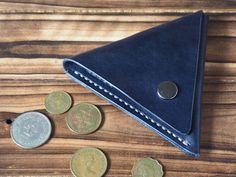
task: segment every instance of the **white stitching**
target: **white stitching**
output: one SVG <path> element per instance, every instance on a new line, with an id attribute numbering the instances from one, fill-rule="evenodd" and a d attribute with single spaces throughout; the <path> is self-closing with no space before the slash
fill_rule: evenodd
<path id="1" fill-rule="evenodd" d="M 154 122 L 156 126 L 157 124 L 157 126 L 162 128 L 162 130 L 167 131 L 167 133 L 171 135 L 179 141 L 183 143 L 186 147 L 187 146 L 191 144 L 186 140 L 181 139 L 183 138 L 177 136 L 177 135 L 173 133 L 169 130 L 165 128 L 166 127 L 160 125 L 160 124 L 156 122 L 152 119 L 148 117 L 148 116 L 141 112 L 137 109 L 134 108 L 134 107 L 123 100 L 109 91 L 105 89 L 101 86 L 100 86 L 88 78 L 77 71 L 75 71 L 73 72 L 77 75 L 79 74 L 80 77 L 83 78 L 90 83 L 97 87 L 101 90 L 102 90 L 106 93 L 107 93 L 111 96 L 112 96 L 116 99 L 117 99 L 121 102 L 125 104 L 127 107 L 128 105 L 130 109 L 133 109 L 142 116 L 143 116 L 147 119 L 151 121 L 153 124 Z"/>
<path id="2" fill-rule="evenodd" d="M 187 146 L 191 144 L 186 140 L 185 140 L 181 142 L 183 143 L 183 144 Z"/>

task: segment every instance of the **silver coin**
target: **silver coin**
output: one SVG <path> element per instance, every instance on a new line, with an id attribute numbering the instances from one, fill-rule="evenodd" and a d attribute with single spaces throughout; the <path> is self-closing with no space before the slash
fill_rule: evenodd
<path id="1" fill-rule="evenodd" d="M 26 112 L 17 117 L 13 122 L 11 128 L 10 132 L 12 140 L 19 146 L 25 149 L 29 149 L 38 147 L 45 143 L 49 138 L 50 137 L 52 128 L 49 120 L 46 116 L 41 113 L 37 112 Z"/>

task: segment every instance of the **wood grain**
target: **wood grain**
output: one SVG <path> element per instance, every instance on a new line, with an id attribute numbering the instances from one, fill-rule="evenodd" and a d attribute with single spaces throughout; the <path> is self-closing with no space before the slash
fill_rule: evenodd
<path id="1" fill-rule="evenodd" d="M 105 177 L 131 177 L 131 169 L 134 161 L 141 157 L 149 156 L 157 159 L 164 165 L 165 177 L 236 177 L 236 112 L 236 29 L 236 4 L 234 0 L 225 1 L 215 0 L 205 1 L 201 0 L 193 1 L 188 0 L 172 1 L 130 0 L 122 1 L 118 0 L 90 1 L 81 1 L 69 0 L 65 1 L 45 0 L 31 0 L 25 1 L 5 0 L 0 2 L 0 141 L 0 176 L 42 175 L 49 176 L 70 176 L 69 161 L 72 155 L 79 147 L 94 146 L 101 148 L 107 155 L 109 159 L 109 167 Z M 70 80 L 63 72 L 61 59 L 99 47 L 157 25 L 173 20 L 201 8 L 210 15 L 205 78 L 204 82 L 201 149 L 201 157 L 196 159 L 184 154 L 154 133 L 145 128 L 128 116 L 94 94 Z M 90 102 L 96 105 L 102 110 L 104 121 L 99 131 L 89 135 L 79 136 L 69 131 L 65 123 L 66 114 L 55 116 L 47 113 L 43 105 L 45 96 L 54 90 L 64 90 L 70 93 L 73 98 L 75 104 L 82 102 Z M 50 140 L 42 147 L 31 150 L 21 150 L 11 141 L 9 131 L 10 125 L 6 123 L 7 118 L 14 120 L 21 112 L 36 110 L 48 115 L 53 125 L 53 132 Z"/>

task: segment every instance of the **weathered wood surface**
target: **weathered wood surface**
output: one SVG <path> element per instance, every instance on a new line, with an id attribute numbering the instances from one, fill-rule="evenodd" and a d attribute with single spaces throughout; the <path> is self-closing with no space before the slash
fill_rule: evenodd
<path id="1" fill-rule="evenodd" d="M 0 140 L 0 176 L 41 175 L 71 176 L 69 162 L 71 156 L 78 148 L 86 146 L 95 146 L 102 149 L 109 158 L 109 168 L 105 177 L 130 177 L 132 165 L 137 158 L 148 156 L 158 159 L 164 166 L 166 177 L 232 176 L 236 177 L 236 57 L 236 1 L 204 0 L 193 1 L 183 0 L 178 2 L 173 0 L 163 1 L 136 1 L 132 0 L 120 1 L 107 0 L 101 1 L 78 1 L 70 0 L 64 1 L 46 0 L 21 2 L 14 0 L 0 1 Z M 69 79 L 63 72 L 62 65 L 62 59 L 106 44 L 151 27 L 177 18 L 196 9 L 202 9 L 210 14 L 209 33 L 208 41 L 206 70 L 204 86 L 201 144 L 201 157 L 197 159 L 187 156 L 152 132 L 145 128 L 128 116 Z M 90 102 L 99 106 L 103 110 L 104 122 L 100 130 L 90 135 L 79 136 L 70 132 L 65 123 L 65 114 L 57 116 L 52 116 L 45 111 L 43 103 L 46 95 L 54 90 L 65 90 L 73 96 L 74 104 L 82 102 Z M 52 137 L 48 143 L 41 147 L 33 150 L 22 150 L 15 146 L 10 139 L 9 130 L 10 126 L 5 121 L 9 118 L 13 119 L 23 111 L 37 110 L 48 115 L 53 123 L 53 132 Z"/>

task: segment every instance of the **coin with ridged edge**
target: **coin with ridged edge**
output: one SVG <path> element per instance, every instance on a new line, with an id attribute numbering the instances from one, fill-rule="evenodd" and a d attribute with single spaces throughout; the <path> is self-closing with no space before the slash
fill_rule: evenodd
<path id="1" fill-rule="evenodd" d="M 45 99 L 45 107 L 48 112 L 52 114 L 61 114 L 67 112 L 70 108 L 72 104 L 72 100 L 70 95 L 66 92 L 62 91 L 57 91 L 50 93 Z"/>
<path id="2" fill-rule="evenodd" d="M 136 161 L 132 169 L 132 177 L 162 177 L 164 173 L 163 172 L 162 166 L 158 161 L 148 157 L 144 158 L 142 158 Z"/>
<path id="3" fill-rule="evenodd" d="M 85 147 L 87 148 L 82 148 L 80 149 L 72 156 L 70 164 L 72 174 L 76 177 L 99 177 L 103 176 L 107 169 L 107 159 L 104 153 L 100 150 L 96 148 L 92 147 Z"/>
<path id="4" fill-rule="evenodd" d="M 46 142 L 49 138 L 51 134 L 51 124 L 49 120 L 44 114 L 37 112 L 27 112 L 20 115 L 13 121 L 10 132 L 12 140 L 19 146 L 22 148 L 27 149 L 35 148 L 40 146 Z"/>
<path id="5" fill-rule="evenodd" d="M 68 126 L 70 130 L 76 133 L 81 134 L 88 134 L 93 132 L 98 129 L 102 121 L 102 116 L 100 111 L 95 105 L 88 103 L 80 103 L 71 108 L 68 113 L 66 119 L 67 126 Z"/>

